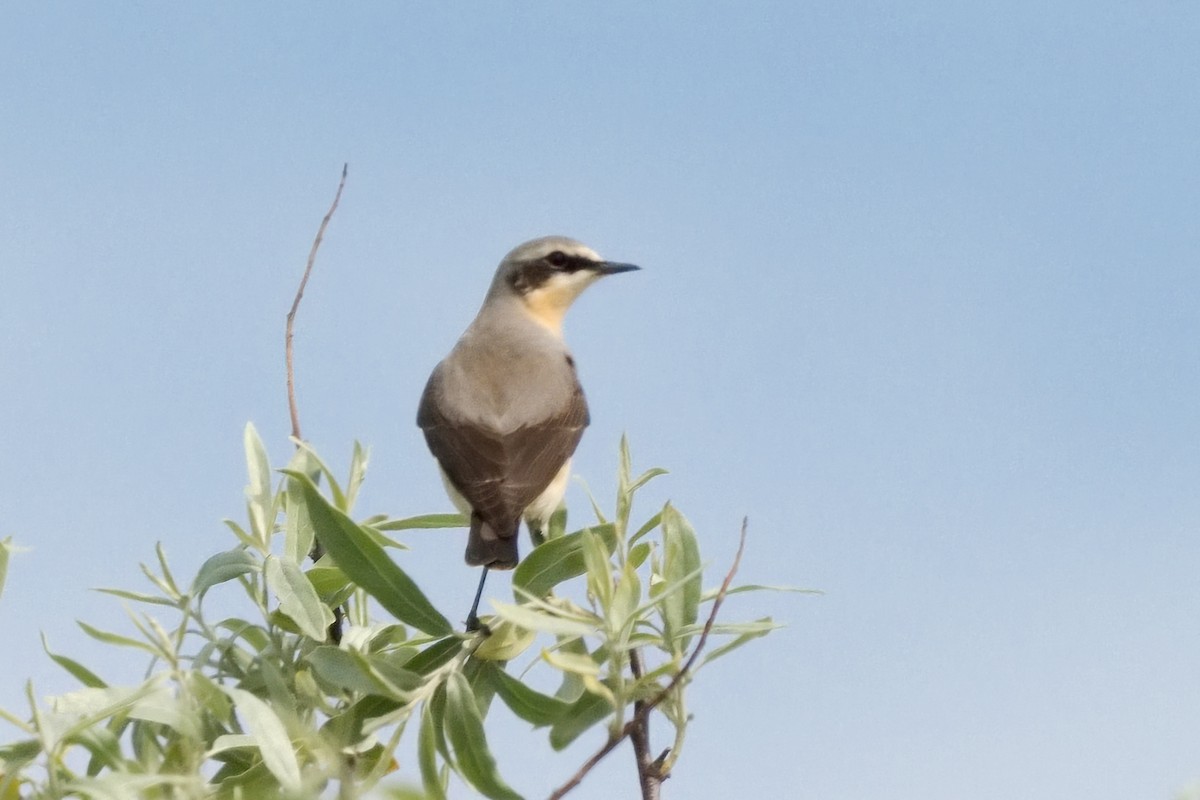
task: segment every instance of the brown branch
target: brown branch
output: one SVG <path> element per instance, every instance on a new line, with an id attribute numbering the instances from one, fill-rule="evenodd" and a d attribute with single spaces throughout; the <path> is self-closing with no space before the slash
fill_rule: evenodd
<path id="1" fill-rule="evenodd" d="M 331 206 L 321 222 L 309 253 L 305 269 L 290 310 L 287 314 L 285 332 L 285 352 L 288 401 L 293 438 L 302 439 L 295 393 L 293 351 L 293 330 L 294 320 L 326 229 L 337 207 L 345 185 L 349 164 L 344 164 L 339 184 Z"/>
<path id="2" fill-rule="evenodd" d="M 616 736 L 612 736 L 596 753 L 592 755 L 570 779 L 551 794 L 548 800 L 559 800 L 578 785 L 591 770 L 626 738 L 632 738 L 637 730 L 639 736 L 648 734 L 648 715 L 688 676 L 705 645 L 715 623 L 717 615 L 740 565 L 746 539 L 748 519 L 744 518 L 741 527 L 739 545 L 733 562 L 723 581 L 715 598 L 712 608 L 696 645 L 686 662 L 662 691 L 649 700 L 635 703 L 635 714 Z M 634 650 L 631 654 L 631 669 L 636 672 L 641 669 L 640 655 Z M 652 775 L 660 766 L 663 761 L 661 757 L 648 766 Z M 657 797 L 657 784 L 652 795 L 648 795 L 643 782 L 643 800 Z M 648 757 L 649 745 L 647 740 L 643 746 Z M 639 754 L 639 779 L 643 769 Z M 666 777 L 659 775 L 658 784 Z M 636 658 L 637 667 L 633 667 Z"/>
<path id="3" fill-rule="evenodd" d="M 655 767 L 655 763 L 650 754 L 649 720 L 644 700 L 635 700 L 634 708 L 633 727 L 628 735 L 634 750 L 643 800 L 659 800 L 661 783 L 667 776 L 662 775 Z M 635 648 L 630 653 L 630 668 L 635 679 L 641 679 L 644 673 L 640 651 Z"/>
<path id="4" fill-rule="evenodd" d="M 304 272 L 286 319 L 285 334 L 285 353 L 287 396 L 293 437 L 299 442 L 302 438 L 295 392 L 293 346 L 294 320 L 315 262 L 316 256 L 328 225 L 338 206 L 346 181 L 349 165 L 344 163 L 339 183 L 332 204 L 322 220 L 311 247 Z M 329 629 L 330 638 L 335 642 L 340 642 L 345 614 L 342 606 L 333 608 L 334 620 Z M 324 549 L 319 540 L 315 538 L 309 556 L 316 562 L 324 553 Z"/>

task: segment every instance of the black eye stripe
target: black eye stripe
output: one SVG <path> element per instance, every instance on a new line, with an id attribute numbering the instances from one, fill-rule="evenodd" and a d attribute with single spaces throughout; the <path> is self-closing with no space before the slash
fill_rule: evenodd
<path id="1" fill-rule="evenodd" d="M 560 251 L 555 251 L 547 255 L 543 260 L 553 270 L 571 273 L 593 266 L 593 262 L 589 259 L 585 257 L 577 255 L 569 255 Z"/>

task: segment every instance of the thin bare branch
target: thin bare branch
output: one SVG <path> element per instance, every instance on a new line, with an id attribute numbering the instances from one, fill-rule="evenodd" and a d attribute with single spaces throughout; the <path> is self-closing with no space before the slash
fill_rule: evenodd
<path id="1" fill-rule="evenodd" d="M 660 786 L 665 777 L 655 769 L 655 763 L 650 753 L 649 715 L 644 711 L 645 701 L 638 699 L 634 705 L 633 727 L 628 735 L 634 750 L 643 800 L 658 800 L 660 795 Z M 635 648 L 630 653 L 630 668 L 635 680 L 641 678 L 644 673 L 640 651 Z"/>
<path id="2" fill-rule="evenodd" d="M 288 402 L 293 436 L 297 439 L 302 439 L 295 393 L 293 349 L 293 332 L 294 320 L 314 265 L 317 253 L 322 242 L 325 231 L 339 203 L 346 181 L 348 170 L 348 164 L 344 164 L 339 184 L 331 206 L 321 222 L 311 247 L 304 272 L 291 307 L 286 319 L 285 338 L 285 353 Z"/>
<path id="3" fill-rule="evenodd" d="M 686 662 L 662 691 L 643 703 L 636 704 L 633 718 L 624 726 L 619 734 L 610 738 L 597 752 L 590 757 L 570 779 L 551 794 L 548 800 L 559 800 L 578 785 L 595 766 L 624 740 L 634 736 L 635 731 L 647 732 L 648 715 L 656 707 L 687 678 L 706 644 L 722 604 L 739 567 L 746 541 L 748 518 L 743 518 L 738 548 L 732 564 L 714 600 L 712 608 L 696 645 Z M 647 795 L 643 783 L 643 800 L 657 797 L 657 785 L 667 776 L 659 775 L 654 787 L 655 795 Z M 640 655 L 636 655 L 637 668 L 633 666 L 636 650 L 631 655 L 631 670 L 641 670 Z M 648 766 L 652 772 L 661 766 L 664 759 L 661 757 Z M 639 779 L 643 773 L 639 756 Z M 646 740 L 645 748 L 648 755 L 650 745 Z"/>
<path id="4" fill-rule="evenodd" d="M 293 437 L 299 442 L 302 438 L 295 390 L 293 349 L 294 327 L 294 320 L 315 262 L 316 256 L 329 223 L 338 206 L 346 182 L 348 171 L 348 164 L 344 163 L 339 183 L 332 203 L 319 226 L 309 253 L 304 272 L 286 319 L 285 334 L 285 347 L 286 379 L 288 402 Z M 329 629 L 329 635 L 334 642 L 340 642 L 345 614 L 344 609 L 340 606 L 333 608 L 334 620 Z M 323 555 L 324 549 L 319 540 L 315 539 L 309 556 L 315 561 Z"/>

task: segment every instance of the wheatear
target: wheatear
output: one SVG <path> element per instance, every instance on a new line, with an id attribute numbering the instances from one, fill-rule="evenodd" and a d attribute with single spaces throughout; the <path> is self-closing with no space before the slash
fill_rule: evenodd
<path id="1" fill-rule="evenodd" d="M 475 613 L 488 569 L 510 569 L 519 562 L 517 536 L 522 517 L 532 531 L 542 531 L 561 501 L 569 478 L 570 461 L 590 417 L 573 359 L 562 337 L 562 320 L 571 303 L 591 284 L 602 276 L 639 269 L 635 265 L 605 261 L 589 247 L 569 238 L 552 236 L 524 243 L 505 255 L 478 314 L 447 357 L 434 368 L 420 401 L 417 421 L 440 468 L 447 492 L 458 509 L 471 518 L 465 562 L 485 567 L 467 626 L 476 627 Z"/>

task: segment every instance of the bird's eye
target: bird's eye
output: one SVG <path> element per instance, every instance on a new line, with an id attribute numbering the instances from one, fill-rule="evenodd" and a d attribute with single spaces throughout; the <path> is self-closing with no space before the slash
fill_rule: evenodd
<path id="1" fill-rule="evenodd" d="M 546 261 L 552 266 L 556 268 L 562 268 L 566 266 L 568 262 L 568 258 L 562 251 L 555 251 L 546 256 Z"/>

